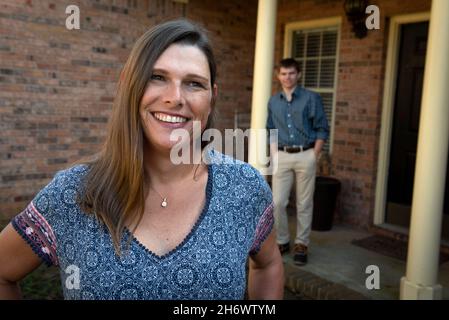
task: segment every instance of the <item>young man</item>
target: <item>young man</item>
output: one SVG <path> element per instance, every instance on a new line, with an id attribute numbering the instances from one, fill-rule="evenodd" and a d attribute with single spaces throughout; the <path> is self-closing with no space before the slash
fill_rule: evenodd
<path id="1" fill-rule="evenodd" d="M 298 265 L 303 265 L 307 263 L 307 257 L 313 210 L 313 197 L 315 186 L 316 162 L 323 145 L 329 134 L 329 127 L 319 94 L 313 92 L 300 87 L 298 84 L 301 74 L 298 62 L 291 57 L 280 61 L 277 77 L 282 87 L 282 91 L 271 97 L 268 104 L 268 110 L 267 129 L 278 129 L 278 143 L 270 136 L 270 150 L 272 155 L 278 153 L 278 168 L 272 179 L 275 224 L 277 231 L 277 243 L 282 254 L 290 251 L 290 241 L 286 209 L 293 181 L 296 180 L 296 204 L 297 214 L 296 237 L 294 241 L 294 262 Z"/>

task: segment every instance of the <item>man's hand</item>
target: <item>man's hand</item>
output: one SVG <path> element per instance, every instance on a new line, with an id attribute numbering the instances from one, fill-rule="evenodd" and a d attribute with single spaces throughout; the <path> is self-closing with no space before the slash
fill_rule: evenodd
<path id="1" fill-rule="evenodd" d="M 325 141 L 320 139 L 317 139 L 315 142 L 314 151 L 316 158 L 317 160 L 318 158 L 318 157 L 321 151 Z"/>

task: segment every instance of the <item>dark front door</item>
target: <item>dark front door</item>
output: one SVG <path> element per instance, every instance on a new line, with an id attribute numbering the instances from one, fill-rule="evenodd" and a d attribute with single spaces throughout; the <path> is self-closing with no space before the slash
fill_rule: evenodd
<path id="1" fill-rule="evenodd" d="M 423 82 L 428 29 L 428 22 L 401 25 L 401 32 L 400 49 L 398 59 L 398 73 L 394 112 L 392 139 L 391 143 L 386 212 L 386 222 L 408 228 L 410 223 L 410 219 L 417 146 Z M 443 236 L 449 238 L 449 206 L 448 179 L 446 179 Z"/>

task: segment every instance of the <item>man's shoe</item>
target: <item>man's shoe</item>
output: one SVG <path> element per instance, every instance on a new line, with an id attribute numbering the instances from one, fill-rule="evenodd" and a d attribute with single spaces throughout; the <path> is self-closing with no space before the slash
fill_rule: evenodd
<path id="1" fill-rule="evenodd" d="M 289 243 L 285 243 L 287 244 L 278 244 L 278 247 L 281 254 L 282 256 L 284 253 L 288 253 L 290 251 L 290 247 Z"/>
<path id="2" fill-rule="evenodd" d="M 297 243 L 294 247 L 294 261 L 295 265 L 297 265 L 301 266 L 306 264 L 307 262 L 307 250 L 308 250 L 307 246 L 303 245 L 304 244 Z"/>

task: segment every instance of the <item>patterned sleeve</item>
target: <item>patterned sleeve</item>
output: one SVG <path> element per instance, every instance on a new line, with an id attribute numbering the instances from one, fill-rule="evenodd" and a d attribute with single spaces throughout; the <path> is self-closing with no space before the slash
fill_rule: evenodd
<path id="1" fill-rule="evenodd" d="M 69 182 L 73 180 L 72 176 L 68 176 L 65 170 L 57 172 L 52 180 L 42 189 L 38 193 L 25 209 L 11 220 L 11 224 L 16 231 L 32 249 L 37 256 L 48 266 L 55 265 L 59 265 L 57 253 L 57 225 L 61 223 L 61 217 L 63 217 L 64 208 L 62 205 L 66 196 L 61 192 Z"/>
<path id="2" fill-rule="evenodd" d="M 62 232 L 63 226 L 70 226 L 73 224 L 69 221 L 70 211 L 76 201 L 76 196 L 82 184 L 82 178 L 88 168 L 83 165 L 77 165 L 67 169 L 57 172 L 54 177 L 34 198 L 24 210 L 12 219 L 11 223 L 13 227 L 25 241 L 29 244 L 32 249 L 48 266 L 54 265 L 59 266 L 57 239 L 64 236 Z"/>
<path id="3" fill-rule="evenodd" d="M 49 266 L 54 265 L 58 265 L 58 262 L 56 252 L 56 239 L 53 230 L 47 221 L 43 216 L 36 208 L 32 201 L 21 213 L 14 217 L 11 222 L 13 227 L 30 246 L 37 255 Z"/>
<path id="4" fill-rule="evenodd" d="M 266 208 L 263 213 L 256 228 L 255 237 L 250 251 L 250 255 L 254 255 L 259 252 L 263 243 L 266 239 L 272 230 L 274 225 L 273 208 L 273 201 Z"/>

